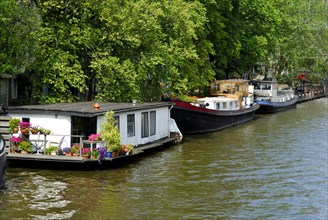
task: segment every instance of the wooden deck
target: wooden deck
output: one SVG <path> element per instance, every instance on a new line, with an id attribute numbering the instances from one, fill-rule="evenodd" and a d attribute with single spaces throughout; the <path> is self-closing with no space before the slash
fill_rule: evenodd
<path id="1" fill-rule="evenodd" d="M 155 143 L 145 145 L 134 148 L 132 154 L 119 156 L 112 158 L 105 158 L 99 162 L 98 159 L 85 159 L 81 156 L 50 155 L 42 154 L 31 154 L 11 153 L 7 153 L 7 160 L 9 166 L 20 167 L 27 167 L 46 168 L 50 167 L 46 165 L 52 165 L 52 167 L 59 167 L 63 165 L 67 168 L 70 168 L 74 166 L 80 168 L 109 168 L 113 165 L 122 165 L 131 160 L 139 157 L 143 155 L 144 153 L 156 150 L 163 147 L 168 146 L 177 140 L 173 138 L 166 138 L 166 139 L 159 141 Z"/>

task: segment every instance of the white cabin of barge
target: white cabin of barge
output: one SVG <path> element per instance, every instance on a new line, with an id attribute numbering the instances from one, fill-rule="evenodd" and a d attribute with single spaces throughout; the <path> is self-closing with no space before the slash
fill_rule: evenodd
<path id="1" fill-rule="evenodd" d="M 47 143 L 60 141 L 64 137 L 62 148 L 71 146 L 74 143 L 79 143 L 79 139 L 74 139 L 73 135 L 81 135 L 87 139 L 89 135 L 99 133 L 106 112 L 110 111 L 114 111 L 114 116 L 117 120 L 121 136 L 121 144 L 131 144 L 135 146 L 151 143 L 166 138 L 170 137 L 170 109 L 173 103 L 167 102 L 141 103 L 100 103 L 100 109 L 93 109 L 94 102 L 78 102 L 76 103 L 63 103 L 43 105 L 15 106 L 7 107 L 5 110 L 8 116 L 21 119 L 21 121 L 28 121 L 34 126 L 39 126 L 51 130 L 54 135 L 47 136 Z M 40 138 L 40 134 L 35 135 L 29 134 L 30 139 Z"/>

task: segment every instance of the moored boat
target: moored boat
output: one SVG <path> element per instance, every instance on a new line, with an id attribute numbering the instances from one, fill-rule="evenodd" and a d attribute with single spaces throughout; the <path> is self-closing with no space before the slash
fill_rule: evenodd
<path id="1" fill-rule="evenodd" d="M 272 79 L 273 80 L 255 80 L 251 82 L 254 86 L 254 94 L 256 98 L 255 102 L 259 104 L 260 108 L 255 112 L 261 114 L 268 113 L 272 113 L 281 111 L 295 107 L 298 101 L 298 96 L 294 94 L 293 90 L 289 89 L 288 90 L 288 86 L 280 86 L 276 80 Z"/>
<path id="2" fill-rule="evenodd" d="M 6 151 L 6 146 L 5 141 L 2 135 L 0 133 L 0 188 L 4 187 L 5 186 L 6 176 L 6 154 L 5 149 Z"/>
<path id="3" fill-rule="evenodd" d="M 171 111 L 171 116 L 176 122 L 180 130 L 184 134 L 192 134 L 210 132 L 215 131 L 249 121 L 253 119 L 255 112 L 259 107 L 259 105 L 253 102 L 252 86 L 250 86 L 247 80 L 217 80 L 211 84 L 211 97 L 197 98 L 192 102 L 187 102 L 176 99 L 171 100 L 175 104 Z"/>
<path id="4" fill-rule="evenodd" d="M 16 137 L 15 140 L 11 139 L 11 145 L 7 156 L 8 166 L 28 166 L 40 168 L 62 168 L 67 169 L 76 168 L 80 169 L 91 168 L 109 168 L 117 165 L 121 165 L 143 155 L 147 152 L 167 146 L 177 141 L 176 133 L 179 131 L 170 118 L 170 109 L 173 103 L 167 102 L 137 103 L 97 103 L 95 106 L 93 102 L 77 102 L 75 103 L 63 103 L 44 105 L 16 106 L 11 106 L 6 108 L 6 113 L 11 117 L 20 119 L 23 124 L 29 124 L 36 125 L 43 128 L 41 133 L 32 133 L 23 134 L 22 130 L 18 133 L 13 133 L 11 137 Z M 106 145 L 106 141 L 100 137 L 103 123 L 109 120 L 106 116 L 108 112 L 113 112 L 113 122 L 117 127 L 119 134 L 112 132 L 109 136 L 114 137 L 118 137 L 118 144 L 122 149 L 111 152 Z M 29 142 L 32 146 L 32 151 L 27 154 L 23 154 L 23 150 L 15 151 L 14 140 L 16 143 L 18 139 L 23 142 Z M 53 147 L 57 148 L 55 152 L 47 153 Z M 133 150 L 128 150 L 127 146 L 133 146 Z M 44 132 L 48 130 L 53 132 L 49 133 Z M 174 135 L 172 138 L 172 131 Z"/>
<path id="5" fill-rule="evenodd" d="M 300 75 L 296 78 L 298 78 L 298 85 L 295 90 L 295 95 L 296 93 L 299 97 L 298 102 L 304 102 L 319 98 L 321 98 L 327 96 L 327 91 L 325 91 L 325 89 L 327 82 L 324 81 L 320 84 L 313 84 L 309 79 L 308 81 L 307 76 L 303 75 Z"/>

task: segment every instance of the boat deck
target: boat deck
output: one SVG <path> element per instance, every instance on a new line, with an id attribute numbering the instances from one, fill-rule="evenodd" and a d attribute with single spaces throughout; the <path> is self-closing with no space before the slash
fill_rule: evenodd
<path id="1" fill-rule="evenodd" d="M 57 155 L 35 154 L 8 153 L 7 154 L 7 159 L 10 164 L 17 163 L 21 163 L 21 165 L 33 165 L 39 167 L 37 168 L 42 168 L 41 164 L 47 163 L 50 164 L 55 164 L 59 165 L 64 164 L 69 165 L 69 164 L 73 165 L 94 164 L 99 164 L 98 159 L 85 159 L 81 156 L 73 156 Z M 114 163 L 118 164 L 130 159 L 135 158 L 149 151 L 156 150 L 161 147 L 166 146 L 171 143 L 177 140 L 174 138 L 167 138 L 162 140 L 155 143 L 145 145 L 134 148 L 131 154 L 110 158 L 103 158 L 100 163 L 107 164 Z"/>

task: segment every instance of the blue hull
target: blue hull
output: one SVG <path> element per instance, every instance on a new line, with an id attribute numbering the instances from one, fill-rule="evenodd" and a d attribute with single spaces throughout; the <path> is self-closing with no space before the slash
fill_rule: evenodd
<path id="1" fill-rule="evenodd" d="M 260 106 L 260 107 L 256 112 L 256 113 L 263 114 L 269 113 L 273 113 L 289 109 L 295 107 L 298 102 L 298 96 L 297 96 L 292 99 L 284 102 L 276 102 L 260 101 L 256 101 Z"/>

